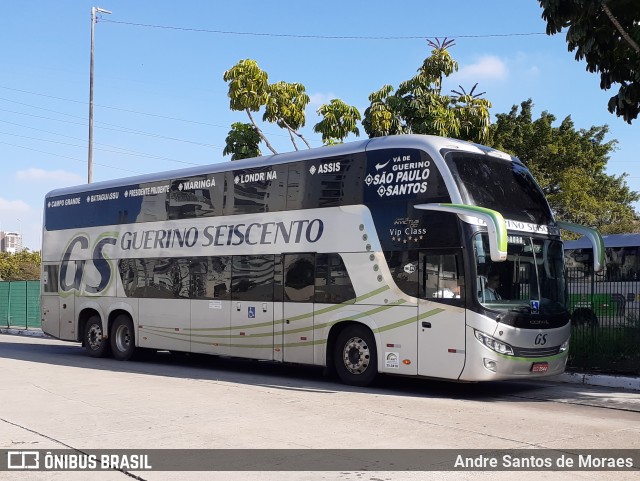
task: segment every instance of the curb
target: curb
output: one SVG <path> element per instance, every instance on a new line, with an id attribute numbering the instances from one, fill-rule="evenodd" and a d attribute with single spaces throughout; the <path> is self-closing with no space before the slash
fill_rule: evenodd
<path id="1" fill-rule="evenodd" d="M 41 330 L 39 329 L 33 329 L 11 328 L 0 328 L 0 334 L 19 335 L 24 336 L 35 337 L 39 337 L 43 338 L 50 337 Z"/>
<path id="2" fill-rule="evenodd" d="M 568 383 L 615 388 L 620 388 L 629 390 L 640 391 L 640 377 L 634 377 L 610 375 L 582 373 L 566 372 L 565 373 L 555 377 L 549 378 L 551 380 Z"/>
<path id="3" fill-rule="evenodd" d="M 551 381 L 575 384 L 579 384 L 603 387 L 627 389 L 627 390 L 640 391 L 640 377 L 635 377 L 595 374 L 570 372 L 566 372 L 558 376 L 554 376 L 546 379 Z M 44 333 L 39 329 L 0 328 L 0 334 L 6 334 L 45 338 L 51 337 Z"/>

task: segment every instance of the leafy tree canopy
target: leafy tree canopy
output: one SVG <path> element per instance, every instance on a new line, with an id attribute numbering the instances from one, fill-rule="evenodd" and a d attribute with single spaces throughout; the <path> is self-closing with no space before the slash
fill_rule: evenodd
<path id="1" fill-rule="evenodd" d="M 299 131 L 306 123 L 305 110 L 310 101 L 303 84 L 297 83 L 290 83 L 282 81 L 272 84 L 268 82 L 268 74 L 260 68 L 255 60 L 247 59 L 240 61 L 224 73 L 223 78 L 229 87 L 228 94 L 231 110 L 246 112 L 251 124 L 234 123 L 226 141 L 224 155 L 232 154 L 232 160 L 236 160 L 259 155 L 259 145 L 262 140 L 271 152 L 277 153 L 254 119 L 252 112 L 257 112 L 264 107 L 263 121 L 273 123 L 287 130 L 294 148 L 298 150 L 296 138 L 301 139 L 308 148 L 312 147 Z M 324 118 L 313 127 L 316 132 L 322 133 L 324 143 L 331 144 L 341 142 L 351 133 L 360 135 L 355 123 L 361 119 L 361 115 L 355 107 L 346 104 L 338 99 L 333 99 L 329 104 L 321 106 L 317 112 Z"/>
<path id="2" fill-rule="evenodd" d="M 350 106 L 338 99 L 332 99 L 329 104 L 322 105 L 317 112 L 324 118 L 314 126 L 314 132 L 322 134 L 322 140 L 324 144 L 331 145 L 342 142 L 351 132 L 359 137 L 359 130 L 355 123 L 362 118 L 357 108 Z"/>
<path id="3" fill-rule="evenodd" d="M 616 140 L 604 141 L 609 129 L 606 125 L 577 130 L 570 116 L 565 118 L 558 126 L 554 126 L 555 116 L 545 111 L 536 121 L 532 117 L 532 99 L 521 103 L 520 110 L 514 105 L 508 114 L 498 114 L 496 123 L 491 126 L 491 146 L 512 153 L 525 163 L 541 186 L 558 220 L 563 220 L 596 227 L 604 233 L 616 233 L 631 232 L 638 229 L 637 217 L 632 204 L 640 199 L 640 194 L 630 190 L 625 181 L 626 174 L 619 176 L 605 174 L 605 170 L 610 154 L 616 149 Z"/>
<path id="4" fill-rule="evenodd" d="M 414 77 L 401 83 L 395 92 L 392 86 L 386 85 L 369 96 L 370 106 L 365 110 L 363 124 L 365 130 L 370 137 L 409 133 L 441 135 L 479 142 L 486 142 L 489 132 L 491 103 L 475 92 L 475 85 L 468 94 L 461 86 L 459 91 L 451 91 L 452 95 L 443 95 L 442 90 L 443 79 L 458 70 L 458 64 L 451 56 L 447 49 L 454 44 L 452 40 L 427 41 L 432 48 L 431 55 L 426 58 Z"/>
<path id="5" fill-rule="evenodd" d="M 227 155 L 231 154 L 231 161 L 256 157 L 262 155 L 258 146 L 260 142 L 260 136 L 252 124 L 237 122 L 232 124 L 232 128 L 225 140 L 226 144 L 222 155 Z"/>
<path id="6" fill-rule="evenodd" d="M 618 92 L 609 100 L 608 109 L 629 123 L 636 119 L 640 111 L 640 24 L 640 3 L 636 0 L 538 0 L 543 9 L 542 17 L 547 23 L 546 33 L 550 35 L 559 33 L 566 28 L 566 38 L 569 51 L 575 51 L 575 60 L 585 60 L 589 72 L 600 73 L 600 88 L 607 91 L 615 84 L 619 85 Z"/>
<path id="7" fill-rule="evenodd" d="M 5 281 L 22 280 L 36 280 L 40 278 L 41 255 L 40 252 L 32 252 L 26 249 L 17 253 L 0 252 L 0 279 Z"/>

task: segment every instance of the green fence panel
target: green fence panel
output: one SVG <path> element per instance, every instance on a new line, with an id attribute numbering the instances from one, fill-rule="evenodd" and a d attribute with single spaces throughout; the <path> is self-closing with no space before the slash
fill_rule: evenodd
<path id="1" fill-rule="evenodd" d="M 27 281 L 27 328 L 40 328 L 41 326 L 40 290 L 40 281 Z"/>
<path id="2" fill-rule="evenodd" d="M 4 327 L 9 327 L 9 302 L 10 282 L 0 282 L 0 324 Z"/>
<path id="3" fill-rule="evenodd" d="M 40 286 L 39 281 L 6 281 L 0 283 L 0 325 L 5 327 L 20 328 L 40 328 Z"/>

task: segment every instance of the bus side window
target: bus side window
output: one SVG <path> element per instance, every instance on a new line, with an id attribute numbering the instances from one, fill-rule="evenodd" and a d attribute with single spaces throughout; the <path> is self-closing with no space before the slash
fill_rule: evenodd
<path id="1" fill-rule="evenodd" d="M 461 304 L 464 297 L 464 277 L 462 273 L 462 265 L 459 256 L 453 253 L 446 253 L 441 254 L 433 252 L 421 252 L 420 269 L 420 298 L 455 304 Z"/>
<path id="2" fill-rule="evenodd" d="M 234 256 L 232 262 L 232 271 L 231 294 L 233 300 L 261 302 L 273 302 L 274 298 L 274 284 L 275 262 L 274 255 L 247 255 L 243 256 Z"/>
<path id="3" fill-rule="evenodd" d="M 340 255 L 335 253 L 330 254 L 317 254 L 316 259 L 315 284 L 315 303 L 332 303 L 337 304 L 355 300 L 356 295 L 351 280 Z"/>
<path id="4" fill-rule="evenodd" d="M 314 279 L 315 271 L 314 267 L 315 261 L 313 254 L 284 254 L 284 301 L 289 302 L 313 302 L 314 294 Z"/>
<path id="5" fill-rule="evenodd" d="M 405 293 L 413 297 L 418 297 L 419 285 L 418 251 L 412 250 L 410 251 L 389 251 L 385 252 L 385 257 L 391 274 L 397 286 Z"/>

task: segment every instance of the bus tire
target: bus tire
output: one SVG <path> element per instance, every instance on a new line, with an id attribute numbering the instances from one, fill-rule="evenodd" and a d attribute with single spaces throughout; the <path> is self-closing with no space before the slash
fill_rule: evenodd
<path id="1" fill-rule="evenodd" d="M 350 385 L 362 387 L 370 385 L 374 380 L 378 374 L 377 361 L 377 354 L 374 336 L 368 328 L 360 325 L 352 325 L 347 327 L 338 334 L 334 348 L 333 358 L 336 372 L 343 383 Z"/>
<path id="2" fill-rule="evenodd" d="M 102 321 L 98 315 L 92 315 L 85 323 L 83 336 L 83 344 L 86 352 L 90 357 L 99 358 L 108 356 L 110 349 L 109 340 L 104 337 Z"/>
<path id="3" fill-rule="evenodd" d="M 128 315 L 122 314 L 117 316 L 112 325 L 110 338 L 113 357 L 120 361 L 127 361 L 132 359 L 136 350 L 135 343 L 135 336 L 132 319 Z"/>

